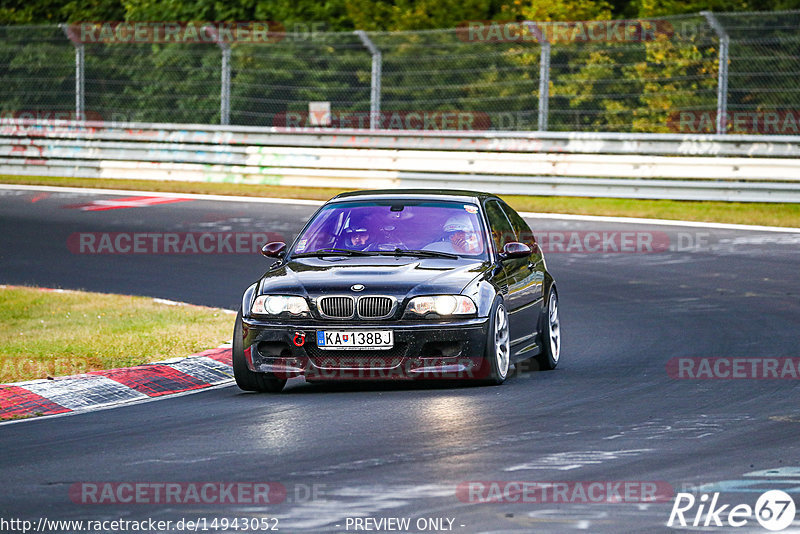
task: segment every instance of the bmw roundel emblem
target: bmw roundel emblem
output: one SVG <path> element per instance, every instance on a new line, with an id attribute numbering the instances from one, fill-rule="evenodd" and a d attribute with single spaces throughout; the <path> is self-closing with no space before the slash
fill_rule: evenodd
<path id="1" fill-rule="evenodd" d="M 351 285 L 351 290 L 357 292 L 361 291 L 365 289 L 365 286 L 362 284 L 356 284 L 352 286 Z"/>

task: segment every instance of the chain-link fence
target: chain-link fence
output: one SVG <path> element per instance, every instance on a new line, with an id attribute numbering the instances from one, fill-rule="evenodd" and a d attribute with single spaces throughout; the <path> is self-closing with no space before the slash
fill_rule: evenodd
<path id="1" fill-rule="evenodd" d="M 706 13 L 649 20 L 566 23 L 507 23 L 475 21 L 454 29 L 405 32 L 305 33 L 269 33 L 269 38 L 226 41 L 213 32 L 215 39 L 187 39 L 183 32 L 174 40 L 153 38 L 154 33 L 131 25 L 121 35 L 118 26 L 25 26 L 0 27 L 0 112 L 5 117 L 56 118 L 82 117 L 91 120 L 337 128 L 513 130 L 800 134 L 800 89 L 795 81 L 800 71 L 800 11 L 758 13 Z"/>

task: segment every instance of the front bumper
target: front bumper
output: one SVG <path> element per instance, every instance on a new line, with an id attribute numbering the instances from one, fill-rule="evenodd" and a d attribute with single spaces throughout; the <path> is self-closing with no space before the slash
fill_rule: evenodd
<path id="1" fill-rule="evenodd" d="M 244 318 L 243 329 L 245 358 L 251 371 L 273 374 L 281 378 L 305 376 L 306 380 L 338 380 L 441 379 L 479 379 L 489 372 L 484 357 L 488 331 L 488 318 L 482 318 L 445 322 L 393 322 L 349 323 L 343 324 L 313 321 L 301 324 L 271 323 Z M 384 350 L 338 350 L 320 349 L 315 341 L 317 330 L 392 330 L 394 334 L 394 347 Z"/>

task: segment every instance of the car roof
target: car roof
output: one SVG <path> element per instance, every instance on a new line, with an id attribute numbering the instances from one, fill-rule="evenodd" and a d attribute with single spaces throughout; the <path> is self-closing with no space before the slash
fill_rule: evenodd
<path id="1" fill-rule="evenodd" d="M 449 200 L 460 202 L 478 202 L 486 198 L 497 198 L 496 195 L 484 192 L 465 190 L 418 189 L 388 189 L 384 190 L 363 190 L 341 193 L 330 200 L 374 200 L 390 198 L 402 199 Z"/>

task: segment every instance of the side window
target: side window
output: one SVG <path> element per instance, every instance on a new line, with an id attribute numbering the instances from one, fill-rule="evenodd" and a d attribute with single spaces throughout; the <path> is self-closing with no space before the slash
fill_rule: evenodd
<path id="1" fill-rule="evenodd" d="M 496 251 L 501 252 L 506 243 L 514 241 L 515 237 L 513 229 L 498 201 L 490 200 L 485 205 L 487 218 L 489 222 L 491 234 L 495 245 Z"/>
<path id="2" fill-rule="evenodd" d="M 532 247 L 535 242 L 535 237 L 529 226 L 519 214 L 507 205 L 501 204 L 503 209 L 511 223 L 516 236 L 516 240 Z"/>

